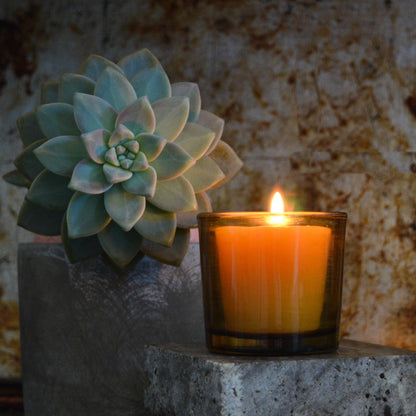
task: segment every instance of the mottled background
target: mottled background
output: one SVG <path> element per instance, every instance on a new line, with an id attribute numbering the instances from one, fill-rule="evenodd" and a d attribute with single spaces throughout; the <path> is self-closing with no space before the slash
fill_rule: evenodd
<path id="1" fill-rule="evenodd" d="M 395 346 L 416 349 L 416 71 L 416 3 L 412 0 L 320 0 L 227 0 L 154 1 L 150 0 L 0 0 L 0 174 L 9 171 L 20 149 L 14 119 L 38 104 L 40 83 L 58 78 L 63 72 L 76 72 L 88 54 L 96 53 L 116 61 L 137 49 L 147 47 L 159 58 L 173 82 L 185 80 L 199 82 L 204 108 L 226 119 L 224 139 L 233 146 L 246 164 L 233 182 L 211 194 L 215 210 L 265 210 L 274 187 L 279 187 L 298 209 L 347 211 L 349 215 L 346 252 L 342 334 L 349 338 Z M 0 377 L 18 377 L 20 373 L 16 266 L 17 242 L 32 241 L 33 236 L 15 226 L 16 217 L 23 195 L 20 190 L 0 181 Z"/>

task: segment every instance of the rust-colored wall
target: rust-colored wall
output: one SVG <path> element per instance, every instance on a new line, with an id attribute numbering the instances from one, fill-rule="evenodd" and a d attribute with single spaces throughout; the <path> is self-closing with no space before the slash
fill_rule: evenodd
<path id="1" fill-rule="evenodd" d="M 116 60 L 139 48 L 148 47 L 160 59 L 172 81 L 197 81 L 200 86 L 204 108 L 216 113 L 226 120 L 224 137 L 237 151 L 245 163 L 243 170 L 230 184 L 212 194 L 215 210 L 266 210 L 272 189 L 279 187 L 298 209 L 347 211 L 349 215 L 345 264 L 345 281 L 342 334 L 354 339 L 416 349 L 416 197 L 416 89 L 416 27 L 414 23 L 416 3 L 411 0 L 357 0 L 353 2 L 329 0 L 162 1 L 36 0 L 3 0 L 0 4 L 0 137 L 2 145 L 0 173 L 7 173 L 20 149 L 15 144 L 17 137 L 14 119 L 38 104 L 40 84 L 65 72 L 74 72 L 91 52 Z M 0 182 L 0 283 L 2 290 L 0 329 L 0 375 L 8 377 L 19 375 L 16 264 L 17 242 L 33 240 L 31 235 L 15 227 L 16 215 L 22 199 L 22 192 Z"/>

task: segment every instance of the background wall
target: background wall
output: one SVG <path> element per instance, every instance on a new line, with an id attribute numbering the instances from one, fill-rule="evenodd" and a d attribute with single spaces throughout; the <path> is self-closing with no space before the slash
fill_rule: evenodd
<path id="1" fill-rule="evenodd" d="M 416 349 L 416 89 L 416 26 L 414 22 L 416 3 L 412 0 L 357 0 L 353 2 L 329 0 L 231 0 L 227 1 L 77 0 L 0 0 L 0 175 L 11 170 L 13 160 L 21 150 L 14 119 L 38 105 L 41 82 L 58 79 L 63 72 L 76 72 L 88 54 L 95 53 L 116 61 L 139 48 L 147 47 L 158 57 L 173 82 L 186 80 L 199 83 L 204 108 L 224 118 L 226 123 L 223 137 L 243 159 L 245 166 L 235 179 L 212 194 L 214 210 L 266 210 L 272 191 L 278 186 L 298 209 L 347 211 L 349 215 L 346 250 L 342 334 L 349 338 L 395 346 Z M 0 181 L 0 377 L 16 377 L 20 375 L 19 352 L 16 259 L 17 242 L 33 240 L 33 236 L 14 225 L 23 196 L 22 191 Z"/>

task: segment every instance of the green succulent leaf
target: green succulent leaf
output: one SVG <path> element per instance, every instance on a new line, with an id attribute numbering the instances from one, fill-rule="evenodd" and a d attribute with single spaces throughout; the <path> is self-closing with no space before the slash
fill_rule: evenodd
<path id="1" fill-rule="evenodd" d="M 178 137 L 176 138 L 175 143 L 182 147 L 190 156 L 197 160 L 203 156 L 207 151 L 214 139 L 215 133 L 208 129 L 195 123 L 187 123 L 182 131 Z"/>
<path id="2" fill-rule="evenodd" d="M 13 185 L 21 187 L 26 187 L 28 188 L 30 186 L 31 182 L 27 177 L 17 170 L 13 170 L 3 175 L 3 179 L 7 182 Z"/>
<path id="3" fill-rule="evenodd" d="M 118 161 L 117 153 L 114 147 L 111 147 L 111 148 L 107 150 L 104 156 L 105 161 L 114 166 L 120 166 L 119 159 Z"/>
<path id="4" fill-rule="evenodd" d="M 66 135 L 79 135 L 80 131 L 77 126 L 74 116 L 74 108 L 72 105 L 65 103 L 52 103 L 39 106 L 37 110 L 37 116 L 39 124 L 46 138 L 51 138 Z"/>
<path id="5" fill-rule="evenodd" d="M 26 199 L 25 199 L 21 207 L 18 217 L 17 224 L 27 230 L 38 234 L 52 236 L 60 234 L 61 225 L 64 215 L 64 211 L 50 210 L 33 203 Z"/>
<path id="6" fill-rule="evenodd" d="M 213 151 L 209 155 L 215 162 L 220 168 L 225 175 L 225 177 L 214 185 L 214 188 L 221 186 L 228 181 L 237 174 L 243 165 L 243 162 L 239 158 L 231 147 L 226 143 L 220 140 L 217 145 Z"/>
<path id="7" fill-rule="evenodd" d="M 111 135 L 111 136 L 108 142 L 108 146 L 114 146 L 118 144 L 126 139 L 133 139 L 134 135 L 127 127 L 122 124 L 118 124 L 117 126 Z"/>
<path id="8" fill-rule="evenodd" d="M 96 84 L 94 94 L 108 102 L 117 112 L 121 112 L 125 107 L 137 100 L 137 97 L 134 89 L 125 76 L 119 71 L 111 67 L 107 67 L 102 73 Z"/>
<path id="9" fill-rule="evenodd" d="M 148 162 L 150 162 L 157 158 L 162 151 L 165 146 L 167 141 L 163 138 L 154 134 L 143 133 L 137 136 L 137 140 L 140 146 L 140 150 L 145 154 Z"/>
<path id="10" fill-rule="evenodd" d="M 129 80 L 133 79 L 136 75 L 144 70 L 148 69 L 153 67 L 160 66 L 158 59 L 147 49 L 141 49 L 141 50 L 129 55 L 125 57 L 119 61 L 118 65 L 124 72 L 124 73 Z"/>
<path id="11" fill-rule="evenodd" d="M 98 129 L 81 135 L 81 138 L 84 144 L 90 158 L 95 162 L 99 164 L 104 163 L 105 159 L 105 155 L 108 150 L 107 144 L 110 136 L 110 132 L 104 129 Z"/>
<path id="12" fill-rule="evenodd" d="M 61 232 L 62 242 L 67 256 L 70 262 L 74 263 L 86 260 L 97 256 L 103 253 L 103 251 L 98 239 L 97 235 L 94 235 L 87 237 L 73 239 L 68 237 L 68 232 L 66 216 L 65 216 L 62 222 L 62 227 Z"/>
<path id="13" fill-rule="evenodd" d="M 149 166 L 147 159 L 144 153 L 142 152 L 138 152 L 136 156 L 130 169 L 133 172 L 137 172 L 141 171 L 146 170 Z"/>
<path id="14" fill-rule="evenodd" d="M 153 197 L 148 199 L 148 201 L 160 209 L 171 212 L 181 212 L 192 211 L 198 208 L 193 188 L 189 181 L 182 176 L 180 176 L 174 179 L 166 181 L 157 181 L 155 193 Z"/>
<path id="15" fill-rule="evenodd" d="M 157 175 L 155 170 L 151 166 L 147 169 L 139 172 L 134 172 L 131 178 L 121 183 L 122 187 L 128 192 L 137 195 L 141 195 L 145 197 L 153 197 L 156 187 L 157 179 Z"/>
<path id="16" fill-rule="evenodd" d="M 198 213 L 203 212 L 211 212 L 212 210 L 211 203 L 209 198 L 204 191 L 195 195 L 197 201 L 198 207 L 195 211 L 179 213 L 176 215 L 177 219 L 177 226 L 180 228 L 191 228 L 197 226 L 197 219 L 196 217 Z"/>
<path id="17" fill-rule="evenodd" d="M 190 106 L 189 113 L 187 121 L 190 122 L 194 122 L 198 119 L 199 113 L 201 109 L 201 100 L 199 88 L 196 83 L 186 82 L 180 82 L 172 84 L 172 96 L 189 97 Z"/>
<path id="18" fill-rule="evenodd" d="M 78 74 L 65 74 L 61 77 L 61 81 L 59 84 L 58 97 L 58 101 L 74 105 L 74 94 L 78 92 L 93 95 L 95 87 L 95 82 L 89 78 L 85 76 Z"/>
<path id="19" fill-rule="evenodd" d="M 189 115 L 189 98 L 185 97 L 172 97 L 155 101 L 152 106 L 156 119 L 156 126 L 154 132 L 155 134 L 165 138 L 166 140 L 171 141 L 175 140 L 184 127 Z"/>
<path id="20" fill-rule="evenodd" d="M 41 90 L 41 104 L 45 104 L 58 102 L 58 100 L 59 82 L 55 81 L 51 82 L 47 82 L 42 85 Z"/>
<path id="21" fill-rule="evenodd" d="M 91 95 L 80 93 L 76 93 L 74 96 L 74 116 L 79 129 L 84 133 L 99 129 L 105 129 L 111 131 L 113 131 L 117 117 L 117 113 L 111 105 L 101 98 Z"/>
<path id="22" fill-rule="evenodd" d="M 150 164 L 156 171 L 158 180 L 164 180 L 173 179 L 179 176 L 191 167 L 195 162 L 193 158 L 178 145 L 175 143 L 168 142 L 158 157 L 152 162 Z"/>
<path id="23" fill-rule="evenodd" d="M 55 174 L 66 176 L 71 176 L 74 169 L 78 162 L 83 159 L 88 157 L 88 154 L 83 143 L 81 138 L 78 136 L 60 136 L 49 140 L 42 144 L 34 150 L 35 155 L 42 165 Z"/>
<path id="24" fill-rule="evenodd" d="M 130 152 L 137 153 L 139 150 L 139 143 L 135 140 L 129 140 L 122 144 L 127 148 L 125 149 L 129 150 Z"/>
<path id="25" fill-rule="evenodd" d="M 194 166 L 187 170 L 183 175 L 191 184 L 196 193 L 202 192 L 207 190 L 213 187 L 217 183 L 225 177 L 224 173 L 221 170 L 215 162 L 208 156 L 204 156 L 197 161 Z"/>
<path id="26" fill-rule="evenodd" d="M 99 165 L 87 159 L 83 159 L 74 168 L 70 182 L 68 186 L 71 189 L 89 194 L 100 194 L 105 192 L 113 186 L 108 180 L 103 170 L 103 165 Z"/>
<path id="27" fill-rule="evenodd" d="M 36 113 L 36 110 L 32 110 L 34 111 L 29 112 L 18 118 L 16 122 L 18 130 L 24 146 L 28 146 L 37 141 L 45 138 L 45 135 L 40 127 Z"/>
<path id="28" fill-rule="evenodd" d="M 100 56 L 96 55 L 90 55 L 86 60 L 81 67 L 80 72 L 83 75 L 93 80 L 93 81 L 97 81 L 105 68 L 110 67 L 118 71 L 123 71 L 118 66 L 109 60 Z"/>
<path id="29" fill-rule="evenodd" d="M 176 228 L 176 216 L 174 213 L 161 210 L 147 202 L 145 211 L 133 228 L 146 239 L 162 245 L 170 247 L 172 244 L 174 239 Z"/>
<path id="30" fill-rule="evenodd" d="M 19 172 L 20 172 L 25 176 L 31 181 L 32 181 L 44 170 L 44 166 L 40 162 L 34 152 L 35 152 L 43 142 L 44 144 L 46 140 L 40 140 L 33 143 L 24 149 L 13 162 Z"/>
<path id="31" fill-rule="evenodd" d="M 131 178 L 133 174 L 132 172 L 119 167 L 113 166 L 107 163 L 106 162 L 103 166 L 103 172 L 107 181 L 111 184 L 115 184 L 118 183 L 123 182 Z"/>
<path id="32" fill-rule="evenodd" d="M 164 70 L 160 67 L 154 67 L 142 71 L 135 76 L 131 81 L 131 83 L 136 92 L 137 97 L 147 96 L 151 104 L 160 99 L 166 98 L 171 96 L 171 86 L 168 78 Z"/>
<path id="33" fill-rule="evenodd" d="M 146 206 L 146 201 L 144 196 L 136 195 L 130 193 L 124 190 L 124 189 L 121 185 L 117 184 L 105 193 L 104 200 L 105 208 L 112 219 L 125 231 L 130 231 L 142 215 Z"/>
<path id="34" fill-rule="evenodd" d="M 57 175 L 45 169 L 33 182 L 25 197 L 30 201 L 40 206 L 49 210 L 53 210 L 64 211 L 66 208 L 73 194 L 73 193 L 68 187 L 69 179 L 63 176 Z"/>
<path id="35" fill-rule="evenodd" d="M 148 240 L 144 240 L 141 247 L 141 251 L 148 256 L 154 259 L 163 263 L 168 264 L 175 266 L 179 266 L 188 249 L 190 238 L 190 233 L 188 229 L 177 229 L 173 243 L 171 247 L 166 247 Z"/>
<path id="36" fill-rule="evenodd" d="M 197 122 L 197 124 L 207 128 L 215 133 L 215 137 L 210 146 L 206 154 L 208 154 L 214 149 L 221 137 L 223 132 L 224 126 L 224 120 L 212 113 L 201 109 Z"/>
<path id="37" fill-rule="evenodd" d="M 123 231 L 116 223 L 112 222 L 98 234 L 99 241 L 103 249 L 110 259 L 118 268 L 123 269 L 139 254 L 143 238 L 134 230 L 127 232 Z"/>
<path id="38" fill-rule="evenodd" d="M 95 195 L 91 195 L 80 192 L 75 192 L 70 201 L 67 211 L 67 216 L 68 238 L 74 238 L 87 237 L 96 234 L 104 229 L 109 223 L 111 219 L 106 210 L 104 204 L 104 194 Z"/>
<path id="39" fill-rule="evenodd" d="M 121 111 L 117 119 L 116 123 L 118 126 L 121 122 L 124 125 L 136 135 L 144 132 L 153 133 L 155 126 L 155 116 L 153 110 L 147 97 L 141 97 L 125 108 Z"/>

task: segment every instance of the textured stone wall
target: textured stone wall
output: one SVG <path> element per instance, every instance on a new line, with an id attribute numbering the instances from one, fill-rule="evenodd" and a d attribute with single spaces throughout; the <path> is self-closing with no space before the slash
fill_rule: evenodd
<path id="1" fill-rule="evenodd" d="M 60 77 L 63 72 L 75 72 L 90 53 L 97 53 L 115 61 L 141 47 L 148 47 L 161 61 L 172 81 L 194 81 L 199 83 L 204 107 L 226 119 L 224 139 L 234 147 L 245 163 L 244 168 L 232 182 L 212 194 L 214 210 L 267 210 L 270 194 L 278 186 L 297 209 L 346 211 L 349 215 L 345 261 L 345 282 L 342 327 L 342 335 L 354 339 L 416 349 L 416 105 L 416 3 L 411 0 L 357 0 L 353 2 L 329 0 L 248 0 L 212 1 L 192 0 L 137 1 L 119 0 L 2 0 L 0 4 L 0 120 L 0 174 L 9 171 L 19 150 L 15 119 L 38 104 L 40 83 Z M 23 193 L 0 181 L 0 376 L 13 377 L 19 375 L 16 260 L 17 242 L 32 241 L 33 236 L 14 225 Z"/>

